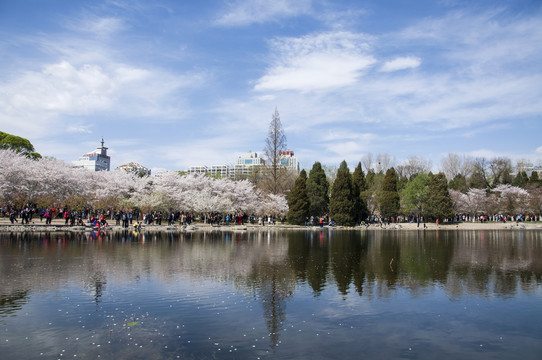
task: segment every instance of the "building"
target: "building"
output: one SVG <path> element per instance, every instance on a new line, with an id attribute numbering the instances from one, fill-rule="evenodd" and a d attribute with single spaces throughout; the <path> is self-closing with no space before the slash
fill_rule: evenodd
<path id="1" fill-rule="evenodd" d="M 281 151 L 280 154 L 280 166 L 285 168 L 291 171 L 294 171 L 299 172 L 299 163 L 297 157 L 294 156 L 294 152 L 292 151 Z"/>
<path id="2" fill-rule="evenodd" d="M 188 169 L 188 173 L 193 174 L 208 174 L 214 177 L 227 178 L 235 180 L 243 179 L 256 174 L 258 171 L 263 169 L 266 165 L 265 160 L 256 153 L 251 151 L 250 151 L 241 156 L 239 156 L 234 166 L 222 165 L 214 165 L 209 168 L 209 167 L 201 165 L 199 166 L 193 166 Z M 299 162 L 293 151 L 281 151 L 279 162 L 281 167 L 291 171 L 299 172 Z"/>
<path id="3" fill-rule="evenodd" d="M 151 170 L 147 168 L 146 168 L 139 164 L 134 162 L 131 162 L 126 164 L 118 166 L 115 170 L 123 170 L 130 173 L 133 173 L 139 176 L 150 176 L 151 174 Z"/>
<path id="4" fill-rule="evenodd" d="M 72 164 L 76 167 L 82 168 L 93 171 L 110 171 L 110 158 L 107 154 L 108 147 L 104 147 L 104 142 L 103 137 L 101 141 L 101 146 L 90 152 L 80 157 L 78 161 L 73 161 Z"/>
<path id="5" fill-rule="evenodd" d="M 207 174 L 208 170 L 209 169 L 205 166 L 199 165 L 201 166 L 193 166 L 188 169 L 188 173 L 191 174 Z"/>
<path id="6" fill-rule="evenodd" d="M 263 158 L 259 157 L 257 153 L 249 151 L 245 155 L 238 158 L 233 170 L 235 179 L 246 178 L 246 177 L 254 174 L 258 170 L 265 166 L 265 161 Z"/>

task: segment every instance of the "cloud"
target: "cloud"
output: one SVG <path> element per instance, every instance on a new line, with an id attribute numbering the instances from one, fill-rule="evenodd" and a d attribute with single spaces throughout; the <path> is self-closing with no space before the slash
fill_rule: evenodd
<path id="1" fill-rule="evenodd" d="M 44 65 L 40 71 L 27 71 L 8 82 L 0 84 L 0 124 L 4 129 L 9 128 L 15 133 L 29 133 L 33 136 L 46 136 L 59 131 L 78 132 L 88 132 L 89 128 L 77 125 L 57 128 L 65 117 L 78 117 L 95 115 L 99 113 L 109 112 L 117 116 L 137 118 L 146 117 L 157 117 L 164 121 L 173 118 L 182 118 L 183 102 L 175 97 L 178 91 L 198 84 L 201 80 L 200 75 L 188 76 L 177 75 L 157 69 L 143 69 L 124 64 L 110 63 L 103 67 L 97 64 L 85 64 L 78 66 L 66 61 Z"/>
<path id="2" fill-rule="evenodd" d="M 244 26 L 256 23 L 263 23 L 273 21 L 277 21 L 283 18 L 292 17 L 311 13 L 311 0 L 276 0 L 272 1 L 262 0 L 238 0 L 229 5 L 228 11 L 216 20 L 216 25 L 227 26 Z"/>
<path id="3" fill-rule="evenodd" d="M 127 28 L 126 25 L 122 19 L 113 17 L 100 17 L 94 15 L 90 16 L 83 17 L 76 20 L 68 20 L 66 24 L 67 28 L 73 31 L 91 34 L 98 37 L 105 37 L 110 36 Z"/>
<path id="4" fill-rule="evenodd" d="M 380 71 L 385 72 L 390 72 L 407 69 L 419 67 L 421 63 L 420 59 L 416 57 L 400 57 L 386 62 L 381 66 Z"/>
<path id="5" fill-rule="evenodd" d="M 299 38 L 283 38 L 277 39 L 271 43 L 271 54 L 277 54 L 271 66 L 266 72 L 256 83 L 253 90 L 260 91 L 275 91 L 292 90 L 304 92 L 334 89 L 354 84 L 375 61 L 373 57 L 367 53 L 368 45 L 366 36 L 347 32 L 331 32 L 322 34 L 310 35 Z"/>

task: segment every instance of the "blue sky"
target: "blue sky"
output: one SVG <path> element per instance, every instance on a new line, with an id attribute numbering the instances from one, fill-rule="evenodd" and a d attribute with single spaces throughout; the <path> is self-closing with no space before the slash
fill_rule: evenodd
<path id="1" fill-rule="evenodd" d="M 184 169 L 193 165 L 233 164 L 238 156 L 250 150 L 262 152 L 272 114 L 277 107 L 287 138 L 288 146 L 298 157 L 303 167 L 310 169 L 315 160 L 335 167 L 344 159 L 353 167 L 366 152 L 390 154 L 398 164 L 411 155 L 430 159 L 437 171 L 444 154 L 453 153 L 491 158 L 499 156 L 542 162 L 542 1 L 403 1 L 256 0 L 240 1 L 53 1 L 0 1 L 0 130 L 30 139 L 40 153 L 70 162 L 98 145 L 103 135 L 114 167 L 133 160 L 152 169 Z"/>

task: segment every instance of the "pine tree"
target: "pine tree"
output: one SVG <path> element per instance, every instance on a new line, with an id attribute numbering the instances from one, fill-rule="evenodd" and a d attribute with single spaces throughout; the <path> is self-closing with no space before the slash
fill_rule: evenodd
<path id="1" fill-rule="evenodd" d="M 512 183 L 513 186 L 515 186 L 523 188 L 527 185 L 529 181 L 529 177 L 528 177 L 526 172 L 524 171 L 522 171 L 517 174 Z"/>
<path id="2" fill-rule="evenodd" d="M 453 202 L 448 191 L 446 177 L 442 172 L 435 175 L 429 173 L 429 181 L 426 202 L 424 209 L 425 216 L 430 218 L 437 219 L 440 221 L 454 216 Z"/>
<path id="3" fill-rule="evenodd" d="M 359 162 L 353 173 L 352 177 L 352 181 L 353 195 L 355 202 L 355 208 L 354 212 L 356 221 L 358 220 L 362 221 L 366 219 L 369 215 L 369 211 L 366 203 L 362 195 L 367 189 L 367 185 L 365 179 L 365 175 L 362 169 L 361 162 Z"/>
<path id="4" fill-rule="evenodd" d="M 533 186 L 538 187 L 542 186 L 542 182 L 540 179 L 537 171 L 533 171 L 530 178 L 529 179 L 528 183 Z"/>
<path id="5" fill-rule="evenodd" d="M 309 200 L 307 194 L 306 188 L 306 184 L 307 178 L 305 170 L 302 170 L 299 175 L 295 182 L 288 199 L 288 203 L 289 209 L 287 215 L 287 219 L 288 223 L 300 225 L 304 224 L 306 219 L 309 215 Z"/>
<path id="6" fill-rule="evenodd" d="M 348 166 L 344 160 L 337 171 L 337 175 L 332 187 L 330 201 L 330 217 L 339 225 L 351 226 L 355 224 L 354 211 L 354 206 L 355 206 L 352 189 L 352 178 Z"/>
<path id="7" fill-rule="evenodd" d="M 458 173 L 449 183 L 448 185 L 450 189 L 458 191 L 465 193 L 467 193 L 468 189 L 468 187 L 467 180 L 463 174 Z"/>
<path id="8" fill-rule="evenodd" d="M 399 194 L 397 190 L 397 175 L 393 167 L 386 171 L 383 181 L 382 185 L 382 189 L 380 193 L 380 215 L 384 218 L 390 218 L 395 216 L 399 214 L 400 206 L 400 198 Z"/>
<path id="9" fill-rule="evenodd" d="M 327 179 L 325 171 L 320 163 L 316 162 L 309 173 L 306 185 L 308 198 L 310 203 L 309 214 L 313 216 L 322 216 L 328 213 L 329 205 L 329 183 Z"/>

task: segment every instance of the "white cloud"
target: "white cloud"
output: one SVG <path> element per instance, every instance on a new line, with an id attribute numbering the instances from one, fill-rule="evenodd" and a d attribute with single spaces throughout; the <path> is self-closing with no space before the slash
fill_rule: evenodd
<path id="1" fill-rule="evenodd" d="M 540 154 L 542 154 L 542 146 L 538 147 L 535 151 L 535 153 Z"/>
<path id="2" fill-rule="evenodd" d="M 291 17 L 311 13 L 311 0 L 275 0 L 271 1 L 265 0 L 239 0 L 232 3 L 229 7 L 228 12 L 219 17 L 215 24 L 226 26 L 238 26 L 249 25 L 253 23 L 262 23 L 279 20 L 285 17 Z"/>
<path id="3" fill-rule="evenodd" d="M 303 92 L 333 89 L 350 85 L 356 82 L 361 76 L 375 61 L 373 57 L 367 53 L 368 45 L 366 36 L 347 32 L 333 32 L 307 36 L 300 38 L 283 38 L 273 41 L 271 53 L 278 55 L 265 75 L 258 80 L 254 88 L 257 91 L 271 91 L 293 90 Z"/>
<path id="4" fill-rule="evenodd" d="M 79 18 L 76 20 L 68 20 L 67 25 L 66 23 L 67 28 L 73 31 L 88 33 L 92 34 L 98 37 L 107 37 L 127 28 L 123 20 L 119 18 L 111 17 L 106 17 L 88 16 L 84 18 Z"/>
<path id="5" fill-rule="evenodd" d="M 67 125 L 66 132 L 69 133 L 85 133 L 89 134 L 93 132 L 90 130 L 90 126 L 78 125 L 69 125 L 68 127 Z"/>
<path id="6" fill-rule="evenodd" d="M 420 67 L 421 62 L 420 58 L 408 56 L 410 57 L 400 57 L 386 62 L 381 66 L 380 71 L 385 72 L 390 72 L 407 69 Z"/>
<path id="7" fill-rule="evenodd" d="M 123 64 L 109 63 L 106 68 L 96 64 L 86 64 L 76 66 L 66 61 L 46 65 L 39 71 L 27 71 L 6 83 L 0 83 L 0 125 L 5 129 L 10 129 L 13 133 L 26 134 L 37 137 L 65 131 L 72 132 L 88 132 L 89 128 L 76 125 L 66 127 L 61 120 L 65 117 L 88 116 L 102 112 L 112 112 L 114 116 L 137 117 L 154 116 L 164 120 L 174 117 L 181 118 L 183 102 L 172 97 L 180 89 L 195 85 L 202 79 L 197 75 L 184 77 L 153 69 L 142 69 Z"/>

